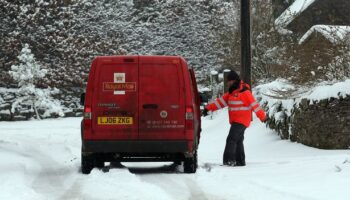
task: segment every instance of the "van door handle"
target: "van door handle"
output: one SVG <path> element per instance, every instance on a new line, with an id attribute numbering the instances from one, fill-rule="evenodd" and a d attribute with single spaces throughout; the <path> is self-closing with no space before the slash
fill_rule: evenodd
<path id="1" fill-rule="evenodd" d="M 157 109 L 158 107 L 158 105 L 156 104 L 144 104 L 143 107 L 145 109 Z"/>

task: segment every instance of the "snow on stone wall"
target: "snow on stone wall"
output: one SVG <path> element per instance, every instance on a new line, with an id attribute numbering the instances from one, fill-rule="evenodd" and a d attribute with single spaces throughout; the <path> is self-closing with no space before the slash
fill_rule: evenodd
<path id="1" fill-rule="evenodd" d="M 350 79 L 341 82 L 330 84 L 323 83 L 312 88 L 298 88 L 287 81 L 280 79 L 267 84 L 261 85 L 255 88 L 255 94 L 263 107 L 268 112 L 269 118 L 267 125 L 276 131 L 282 139 L 288 139 L 318 148 L 333 149 L 333 148 L 344 149 L 350 148 Z"/>

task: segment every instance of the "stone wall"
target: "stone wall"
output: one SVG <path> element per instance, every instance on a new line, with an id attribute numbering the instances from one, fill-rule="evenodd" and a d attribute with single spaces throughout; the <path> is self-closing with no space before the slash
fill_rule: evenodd
<path id="1" fill-rule="evenodd" d="M 36 115 L 31 105 L 20 104 L 14 112 L 11 111 L 12 105 L 18 97 L 15 89 L 9 89 L 1 88 L 0 97 L 0 121 L 14 121 L 27 120 L 32 118 L 36 118 Z M 79 105 L 80 99 L 79 95 L 80 95 L 83 89 L 75 89 L 70 88 L 69 90 L 61 89 L 59 94 L 54 97 L 60 100 L 66 118 L 67 117 L 77 117 L 82 116 L 82 106 Z M 46 111 L 38 109 L 39 115 L 44 113 Z M 58 116 L 53 115 L 49 117 L 53 118 Z"/>
<path id="2" fill-rule="evenodd" d="M 303 143 L 303 144 L 324 149 L 346 149 L 350 148 L 350 95 L 345 98 L 332 98 L 328 100 L 326 99 L 314 104 L 310 104 L 309 101 L 305 100 L 300 104 L 299 108 L 294 111 L 291 122 L 291 140 Z"/>
<path id="3" fill-rule="evenodd" d="M 278 111 L 281 115 L 278 121 L 273 118 L 268 121 L 268 126 L 272 129 L 276 130 L 281 138 L 297 142 L 310 146 L 323 149 L 350 149 L 350 96 L 335 98 L 325 99 L 318 102 L 311 102 L 307 99 L 302 99 L 298 105 L 294 105 L 294 109 L 292 111 L 289 117 L 281 106 Z"/>

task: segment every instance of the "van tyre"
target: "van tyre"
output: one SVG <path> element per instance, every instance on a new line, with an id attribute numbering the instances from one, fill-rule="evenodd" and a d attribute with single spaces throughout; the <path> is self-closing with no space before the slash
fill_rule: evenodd
<path id="1" fill-rule="evenodd" d="M 95 155 L 95 159 L 94 162 L 95 160 L 94 164 L 95 162 L 95 167 L 99 168 L 103 168 L 104 167 L 104 163 L 103 156 L 101 155 Z"/>
<path id="2" fill-rule="evenodd" d="M 94 160 L 92 156 L 93 155 L 85 155 L 81 154 L 81 170 L 83 174 L 90 174 L 90 173 L 94 166 L 93 167 L 94 161 Z"/>
<path id="3" fill-rule="evenodd" d="M 184 173 L 195 173 L 197 168 L 197 152 L 195 152 L 193 156 L 188 158 L 185 158 L 184 163 Z"/>

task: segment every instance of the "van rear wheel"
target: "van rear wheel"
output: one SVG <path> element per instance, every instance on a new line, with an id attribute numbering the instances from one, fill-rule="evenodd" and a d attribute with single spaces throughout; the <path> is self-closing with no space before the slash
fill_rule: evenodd
<path id="1" fill-rule="evenodd" d="M 95 167 L 99 168 L 103 168 L 104 166 L 104 161 L 103 156 L 104 155 L 99 154 L 95 155 L 94 159 Z"/>
<path id="2" fill-rule="evenodd" d="M 81 170 L 83 174 L 90 174 L 90 173 L 94 166 L 93 163 L 94 165 L 94 160 L 92 155 L 83 155 L 83 152 L 81 155 Z"/>
<path id="3" fill-rule="evenodd" d="M 195 173 L 197 168 L 197 152 L 195 152 L 192 157 L 185 158 L 184 163 L 184 172 L 187 173 Z"/>

